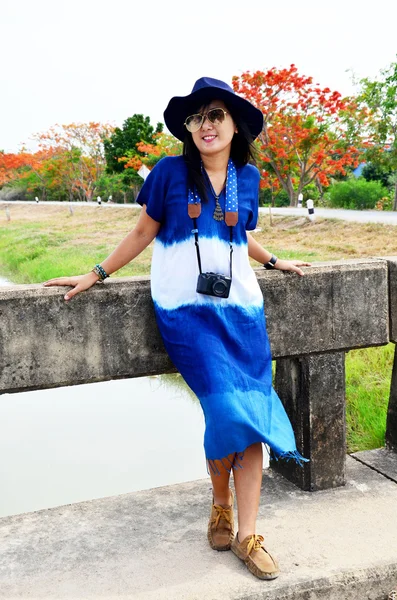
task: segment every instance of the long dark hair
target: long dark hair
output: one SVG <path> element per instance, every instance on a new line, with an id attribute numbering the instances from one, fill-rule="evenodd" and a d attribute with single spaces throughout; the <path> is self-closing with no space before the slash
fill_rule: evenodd
<path id="1" fill-rule="evenodd" d="M 237 127 L 237 131 L 232 139 L 230 156 L 237 168 L 245 165 L 249 163 L 255 164 L 256 160 L 256 150 L 253 144 L 253 138 L 245 122 L 240 119 L 238 114 L 235 114 L 225 105 L 233 120 Z M 206 186 L 201 169 L 201 159 L 200 154 L 193 140 L 191 133 L 186 130 L 185 138 L 183 144 L 183 154 L 188 172 L 188 187 L 193 190 L 196 189 L 200 197 L 203 202 L 207 202 L 208 198 Z M 210 104 L 211 100 L 209 100 L 204 109 Z M 197 111 L 202 107 L 197 107 Z"/>

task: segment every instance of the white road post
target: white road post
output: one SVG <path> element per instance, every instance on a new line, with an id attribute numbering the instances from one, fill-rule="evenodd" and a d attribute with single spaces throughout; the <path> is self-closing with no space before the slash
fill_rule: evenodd
<path id="1" fill-rule="evenodd" d="M 298 208 L 302 208 L 303 196 L 303 194 L 301 193 L 299 193 L 298 198 Z"/>
<path id="2" fill-rule="evenodd" d="M 315 220 L 314 209 L 314 203 L 312 199 L 308 199 L 306 202 L 306 203 L 308 210 L 308 216 L 310 221 L 314 221 Z"/>

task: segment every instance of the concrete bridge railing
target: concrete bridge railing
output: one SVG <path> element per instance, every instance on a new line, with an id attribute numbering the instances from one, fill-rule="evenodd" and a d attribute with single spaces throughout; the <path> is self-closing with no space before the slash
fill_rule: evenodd
<path id="1" fill-rule="evenodd" d="M 273 356 L 277 363 L 275 384 L 293 424 L 299 449 L 310 461 L 302 469 L 288 463 L 274 462 L 273 466 L 303 489 L 313 491 L 343 485 L 345 481 L 345 352 L 351 349 L 397 343 L 397 257 L 382 258 L 316 264 L 306 270 L 306 276 L 301 278 L 289 273 L 257 271 L 257 276 L 265 298 L 265 307 Z M 150 293 L 149 278 L 111 279 L 80 295 L 68 304 L 63 303 L 63 289 L 29 285 L 2 288 L 0 292 L 0 393 L 38 389 L 171 372 L 174 368 L 164 349 L 156 324 Z M 386 446 L 397 452 L 397 361 L 395 357 L 387 421 Z"/>

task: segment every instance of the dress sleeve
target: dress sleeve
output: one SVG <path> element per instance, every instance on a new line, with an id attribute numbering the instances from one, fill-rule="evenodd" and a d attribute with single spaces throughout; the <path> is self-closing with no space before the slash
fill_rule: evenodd
<path id="1" fill-rule="evenodd" d="M 252 167 L 252 181 L 251 206 L 248 214 L 248 218 L 246 224 L 246 230 L 250 231 L 255 229 L 257 224 L 258 217 L 259 199 L 259 195 L 260 173 L 256 167 Z"/>
<path id="2" fill-rule="evenodd" d="M 162 159 L 155 165 L 147 177 L 137 197 L 136 202 L 142 206 L 146 204 L 146 212 L 151 218 L 160 223 L 163 221 L 165 209 L 165 200 L 167 188 L 167 173 L 168 171 L 166 159 Z"/>

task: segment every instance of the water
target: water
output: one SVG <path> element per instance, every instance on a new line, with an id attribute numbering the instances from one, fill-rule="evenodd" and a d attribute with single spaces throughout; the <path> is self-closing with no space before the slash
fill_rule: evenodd
<path id="1" fill-rule="evenodd" d="M 108 382 L 13 394 L 4 394 L 0 398 L 0 517 L 30 511 L 207 477 L 203 443 L 204 421 L 200 405 L 182 388 L 175 386 L 176 376 L 161 376 Z"/>

